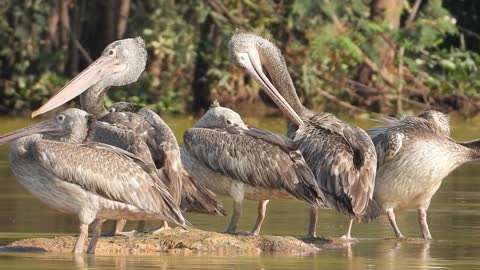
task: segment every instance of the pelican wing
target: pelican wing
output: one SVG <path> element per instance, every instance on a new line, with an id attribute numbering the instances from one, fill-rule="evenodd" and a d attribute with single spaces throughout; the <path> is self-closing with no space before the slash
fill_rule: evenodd
<path id="1" fill-rule="evenodd" d="M 88 191 L 109 199 L 132 205 L 147 212 L 160 215 L 180 225 L 185 225 L 185 221 L 179 209 L 165 186 L 142 160 L 127 152 L 113 146 L 102 144 L 81 145 L 42 140 L 41 142 L 33 144 L 31 151 L 41 165 L 59 179 L 79 186 Z"/>
<path id="2" fill-rule="evenodd" d="M 154 112 L 148 109 L 142 108 L 137 113 L 147 121 L 151 127 L 147 131 L 146 141 L 152 153 L 156 165 L 166 177 L 169 186 L 173 196 L 183 211 L 225 216 L 226 214 L 221 203 L 217 199 L 214 193 L 209 190 L 193 179 L 185 170 L 182 163 L 178 143 L 173 132 L 160 116 Z"/>
<path id="3" fill-rule="evenodd" d="M 115 112 L 111 112 L 100 119 L 96 124 L 95 128 L 94 141 L 107 144 L 112 145 L 127 151 L 133 154 L 144 161 L 145 163 L 153 165 L 154 161 L 152 154 L 146 142 L 147 131 L 150 126 L 143 118 L 133 113 Z"/>
<path id="4" fill-rule="evenodd" d="M 184 139 L 185 149 L 195 158 L 200 161 L 208 168 L 218 173 L 225 175 L 249 185 L 285 190 L 297 198 L 315 204 L 319 198 L 323 203 L 323 195 L 318 188 L 313 175 L 299 151 L 293 148 L 293 143 L 283 136 L 265 131 L 252 128 L 248 130 L 236 128 L 218 129 L 191 128 L 185 132 Z"/>
<path id="5" fill-rule="evenodd" d="M 360 129 L 349 125 L 330 114 L 317 114 L 307 120 L 305 124 L 296 131 L 289 130 L 289 137 L 300 145 L 300 149 L 307 163 L 312 169 L 320 188 L 324 193 L 330 203 L 341 212 L 362 221 L 368 221 L 379 215 L 378 205 L 372 199 L 375 182 L 376 166 L 376 157 L 374 145 L 366 133 Z"/>
<path id="6" fill-rule="evenodd" d="M 388 161 L 395 157 L 402 147 L 405 135 L 398 130 L 394 129 L 388 129 L 384 132 L 379 134 L 372 138 L 376 150 L 377 156 L 377 166 L 379 167 Z"/>

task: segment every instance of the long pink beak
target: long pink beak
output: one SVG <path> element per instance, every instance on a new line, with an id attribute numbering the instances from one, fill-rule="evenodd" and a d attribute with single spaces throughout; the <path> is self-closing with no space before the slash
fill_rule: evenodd
<path id="1" fill-rule="evenodd" d="M 123 71 L 126 69 L 126 64 L 122 63 L 116 58 L 108 56 L 101 56 L 83 71 L 74 78 L 55 95 L 37 110 L 32 113 L 32 118 L 36 116 L 52 110 L 66 103 L 79 95 L 94 85 L 105 79 L 105 77 L 111 74 Z"/>
<path id="2" fill-rule="evenodd" d="M 37 124 L 32 125 L 0 136 L 0 145 L 4 144 L 8 142 L 16 139 L 34 134 L 37 134 L 49 132 L 62 132 L 62 127 L 60 123 L 58 123 L 55 118 L 43 121 Z"/>
<path id="3" fill-rule="evenodd" d="M 247 53 L 249 62 L 248 60 L 245 64 L 245 68 L 248 73 L 258 82 L 269 96 L 292 122 L 298 126 L 302 125 L 303 121 L 297 113 L 293 109 L 283 97 L 268 78 L 263 71 L 261 61 L 257 49 L 250 49 Z"/>

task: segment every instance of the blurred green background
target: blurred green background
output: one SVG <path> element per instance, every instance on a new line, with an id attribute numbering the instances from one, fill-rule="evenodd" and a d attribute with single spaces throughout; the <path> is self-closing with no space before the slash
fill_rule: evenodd
<path id="1" fill-rule="evenodd" d="M 478 69 L 480 64 L 479 1 L 455 0 L 271 0 L 206 0 L 202 1 L 176 0 L 107 0 L 103 1 L 71 0 L 2 0 L 0 6 L 0 114 L 26 114 L 37 107 L 100 54 L 104 47 L 114 40 L 128 37 L 141 36 L 146 40 L 149 52 L 147 71 L 137 83 L 111 91 L 106 104 L 121 100 L 144 104 L 155 110 L 177 113 L 200 113 L 215 99 L 244 113 L 268 113 L 274 110 L 266 106 L 260 88 L 242 70 L 233 66 L 228 56 L 227 41 L 236 28 L 253 31 L 271 39 L 279 46 L 285 57 L 298 92 L 305 104 L 313 109 L 355 114 L 363 112 L 378 112 L 392 114 L 408 110 L 418 111 L 433 108 L 447 112 L 456 111 L 465 116 L 473 116 L 479 113 L 480 99 L 478 93 L 480 78 Z"/>

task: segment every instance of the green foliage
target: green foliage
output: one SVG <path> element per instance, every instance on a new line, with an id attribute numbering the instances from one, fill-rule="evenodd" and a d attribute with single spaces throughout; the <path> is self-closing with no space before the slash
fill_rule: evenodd
<path id="1" fill-rule="evenodd" d="M 471 95 L 476 95 L 480 86 L 479 73 L 480 55 L 469 51 L 453 49 L 443 49 L 433 52 L 428 52 L 424 51 L 419 58 L 414 59 L 410 59 L 407 63 L 410 68 L 425 78 L 425 82 L 430 89 L 436 92 L 443 93 L 463 93 Z"/>
<path id="2" fill-rule="evenodd" d="M 107 100 L 107 105 L 120 100 L 136 102 L 160 111 L 181 112 L 188 111 L 193 100 L 195 66 L 199 53 L 207 64 L 203 80 L 209 82 L 210 95 L 236 101 L 238 96 L 248 94 L 242 98 L 249 100 L 259 87 L 251 80 L 244 80 L 242 72 L 233 72 L 226 43 L 237 26 L 260 34 L 275 41 L 283 51 L 298 92 L 309 106 L 327 104 L 318 92 L 324 91 L 343 100 L 354 102 L 359 97 L 342 82 L 349 80 L 356 80 L 365 59 L 369 59 L 381 69 L 387 70 L 393 74 L 395 82 L 401 81 L 406 83 L 406 88 L 414 88 L 419 81 L 397 78 L 400 47 L 405 51 L 403 61 L 411 74 L 411 78 L 416 78 L 434 93 L 459 93 L 478 94 L 480 56 L 476 53 L 460 48 L 445 48 L 446 38 L 461 38 L 454 20 L 439 0 L 425 1 L 411 25 L 404 24 L 410 13 L 412 1 L 404 1 L 407 6 L 403 12 L 401 28 L 395 29 L 383 22 L 371 21 L 370 2 L 362 0 L 308 0 L 274 1 L 228 0 L 220 1 L 224 6 L 224 10 L 213 5 L 214 1 L 193 1 L 184 0 L 172 1 L 154 0 L 150 1 L 132 0 L 128 19 L 127 36 L 141 35 L 146 41 L 149 53 L 148 72 L 143 75 L 138 83 L 123 87 L 121 91 L 111 91 Z M 8 0 L 0 2 L 0 112 L 20 111 L 35 108 L 75 74 L 68 73 L 65 67 L 69 60 L 68 49 L 63 45 L 53 44 L 48 31 L 49 17 L 58 2 L 51 0 L 30 0 L 20 1 Z M 90 1 L 81 20 L 87 28 L 88 21 L 99 17 L 100 11 L 93 10 L 94 3 Z M 384 85 L 382 76 L 375 74 L 369 84 L 373 87 Z M 384 50 L 393 50 L 394 58 L 390 61 L 382 60 Z M 88 52 L 99 50 L 95 46 L 84 41 L 79 37 Z M 384 92 L 390 97 L 397 90 L 390 85 Z M 103 30 L 88 28 L 82 32 L 96 31 L 100 36 Z M 73 1 L 75 8 L 79 1 Z"/>
<path id="3" fill-rule="evenodd" d="M 39 105 L 43 98 L 49 95 L 49 91 L 64 82 L 63 78 L 51 72 L 54 66 L 63 60 L 63 51 L 51 51 L 45 43 L 43 38 L 46 34 L 48 13 L 52 6 L 51 1 L 30 1 L 1 1 L 0 6 L 0 41 L 2 45 L 0 49 L 0 112 L 14 110 L 21 111 Z"/>

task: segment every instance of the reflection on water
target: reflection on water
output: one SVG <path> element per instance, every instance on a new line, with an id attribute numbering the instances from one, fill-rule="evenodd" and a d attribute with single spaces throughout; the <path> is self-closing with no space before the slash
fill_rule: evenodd
<path id="1" fill-rule="evenodd" d="M 199 255 L 187 256 L 161 254 L 157 256 L 86 256 L 74 257 L 70 255 L 0 253 L 0 269 L 143 269 L 147 268 L 164 269 L 235 269 L 239 268 L 262 269 L 278 268 L 283 269 L 307 269 L 323 267 L 327 269 L 387 269 L 412 268 L 420 269 L 443 268 L 479 268 L 480 264 L 477 260 L 480 249 L 480 188 L 478 184 L 480 168 L 473 163 L 463 167 L 451 174 L 445 181 L 433 199 L 429 213 L 429 222 L 434 240 L 430 243 L 415 239 L 407 241 L 383 240 L 394 235 L 387 220 L 384 216 L 368 224 L 354 225 L 353 234 L 361 240 L 348 246 L 326 246 L 320 253 L 304 256 L 292 256 L 224 257 Z M 0 246 L 17 239 L 31 237 L 51 237 L 55 235 L 77 233 L 78 223 L 75 217 L 63 215 L 47 208 L 34 198 L 17 183 L 8 167 L 7 156 L 8 146 L 0 146 Z M 273 201 L 268 205 L 266 221 L 261 231 L 265 234 L 289 235 L 300 236 L 306 233 L 308 218 L 308 207 L 297 201 Z M 343 234 L 347 219 L 333 210 L 320 211 L 318 232 L 321 235 L 336 236 Z M 216 217 L 197 215 L 186 215 L 197 228 L 223 232 L 228 223 L 230 217 Z M 480 126 L 476 126 L 474 120 L 464 121 L 453 119 L 453 138 L 460 140 L 469 140 L 480 136 Z M 397 221 L 404 234 L 413 237 L 419 237 L 420 233 L 416 218 L 416 210 L 397 213 Z M 270 119 L 245 119 L 249 124 L 281 133 L 285 131 L 283 119 Z M 240 230 L 248 231 L 255 221 L 256 202 L 245 201 L 243 215 L 239 225 Z M 193 125 L 194 119 L 186 118 L 166 118 L 180 140 L 184 130 Z M 32 121 L 28 119 L 1 119 L 0 133 L 23 127 Z M 222 197 L 226 209 L 231 212 L 231 200 Z M 373 125 L 368 122 L 355 123 L 365 128 Z M 127 229 L 134 228 L 135 224 L 128 223 Z M 146 225 L 153 227 L 160 224 L 154 222 Z"/>

